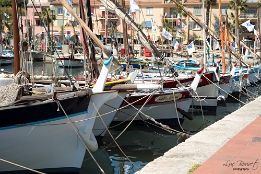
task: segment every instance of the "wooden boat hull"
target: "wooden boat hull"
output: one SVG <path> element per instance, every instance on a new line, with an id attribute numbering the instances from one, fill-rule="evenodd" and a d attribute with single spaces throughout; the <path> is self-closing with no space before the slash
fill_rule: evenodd
<path id="1" fill-rule="evenodd" d="M 119 92 L 117 97 L 110 100 L 104 103 L 99 110 L 98 114 L 96 117 L 94 125 L 93 130 L 94 135 L 98 138 L 99 136 L 99 139 L 102 138 L 107 131 L 108 126 L 109 127 L 113 120 L 117 111 L 117 110 L 120 106 L 127 93 L 125 92 Z"/>
<path id="2" fill-rule="evenodd" d="M 137 110 L 141 110 L 142 113 L 140 113 L 134 118 L 133 123 L 136 124 L 144 123 L 144 121 L 148 121 L 144 114 L 149 116 L 158 121 L 169 126 L 174 127 L 178 126 L 178 125 L 183 123 L 184 118 L 182 114 L 176 111 L 175 106 L 176 102 L 177 107 L 187 112 L 191 103 L 192 99 L 186 97 L 190 95 L 190 92 L 186 90 L 179 91 L 175 91 L 175 97 L 176 101 L 174 103 L 173 90 L 164 90 L 164 92 L 154 94 L 143 107 L 143 103 L 148 99 L 148 93 L 131 94 L 126 96 L 125 100 L 132 103 L 133 107 L 127 104 L 127 102 L 123 102 L 120 108 L 121 108 L 116 114 L 112 124 L 116 124 L 120 122 L 130 122 L 137 113 Z"/>
<path id="3" fill-rule="evenodd" d="M 0 146 L 0 154 L 1 158 L 26 167 L 47 173 L 54 172 L 60 172 L 79 173 L 85 152 L 85 147 L 78 137 L 71 124 L 68 124 L 68 120 L 62 110 L 55 101 L 49 100 L 35 102 L 31 101 L 23 103 L 18 103 L 14 106 L 0 107 L 0 135 L 1 139 Z M 68 95 L 62 97 L 67 97 L 59 100 L 69 117 L 74 121 L 86 119 L 87 115 L 87 111 L 90 99 L 89 95 L 85 95 L 76 97 L 73 92 Z M 27 171 L 12 165 L 0 161 L 0 172 L 7 172 L 22 173 Z M 75 124 L 79 130 L 88 125 L 92 127 L 87 121 L 83 122 L 77 122 Z"/>

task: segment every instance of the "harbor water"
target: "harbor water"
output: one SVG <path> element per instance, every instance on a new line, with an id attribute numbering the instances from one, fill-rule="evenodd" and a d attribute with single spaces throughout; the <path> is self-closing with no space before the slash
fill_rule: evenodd
<path id="1" fill-rule="evenodd" d="M 178 144 L 184 141 L 184 139 L 180 138 L 173 134 L 169 133 L 162 129 L 147 123 L 143 125 L 122 124 L 109 128 L 109 132 L 107 132 L 100 143 L 99 149 L 90 155 L 87 151 L 82 166 L 81 174 L 92 173 L 121 174 L 130 174 L 134 173 L 156 158 L 163 155 L 164 153 Z M 186 119 L 181 127 L 174 128 L 177 130 L 186 132 L 192 134 L 194 134 L 226 116 L 239 108 L 251 98 L 243 94 L 240 99 L 242 103 L 233 99 L 229 100 L 217 107 L 217 111 L 214 113 L 201 112 L 200 110 L 193 110 L 191 111 L 195 117 L 192 121 Z M 52 65 L 39 62 L 34 62 L 34 75 L 52 75 Z M 66 75 L 66 71 L 75 77 L 83 77 L 83 68 L 57 68 L 57 75 Z M 254 95 L 259 95 L 260 87 L 256 86 L 247 90 L 252 90 L 248 93 Z M 13 72 L 13 66 L 1 66 L 1 70 Z M 177 163 L 172 165 L 178 165 Z"/>

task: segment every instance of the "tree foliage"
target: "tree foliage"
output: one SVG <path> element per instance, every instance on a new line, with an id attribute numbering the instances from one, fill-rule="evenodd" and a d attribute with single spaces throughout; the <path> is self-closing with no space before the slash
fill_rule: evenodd
<path id="1" fill-rule="evenodd" d="M 236 15 L 235 17 L 236 10 L 240 11 L 241 12 L 246 12 L 248 8 L 248 4 L 247 6 L 246 2 L 247 4 L 247 0 L 231 0 L 229 1 L 229 5 L 228 8 L 234 11 L 231 14 L 230 12 L 229 18 L 231 22 L 228 23 L 230 29 L 231 28 L 235 28 L 236 27 L 235 24 Z M 241 23 L 243 22 L 239 21 L 239 28 L 241 28 L 240 22 Z M 237 9 L 236 8 L 237 6 Z"/>
<path id="2" fill-rule="evenodd" d="M 12 7 L 12 0 L 0 0 L 0 6 L 5 7 Z M 18 0 L 17 3 L 18 7 L 24 7 L 24 3 L 26 6 L 28 4 L 28 0 L 23 1 L 25 0 Z"/>
<path id="3" fill-rule="evenodd" d="M 10 0 L 0 0 L 0 6 L 5 7 L 11 7 L 12 5 L 12 1 Z"/>
<path id="4" fill-rule="evenodd" d="M 212 7 L 217 5 L 217 0 L 205 0 L 206 10 L 206 21 L 205 21 L 207 26 L 209 26 L 210 16 L 210 10 Z"/>

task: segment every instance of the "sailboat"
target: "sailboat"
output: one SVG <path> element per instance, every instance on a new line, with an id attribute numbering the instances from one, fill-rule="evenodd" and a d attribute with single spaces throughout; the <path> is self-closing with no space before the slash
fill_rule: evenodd
<path id="1" fill-rule="evenodd" d="M 63 89 L 58 89 L 54 87 L 50 93 L 39 95 L 27 95 L 32 92 L 27 91 L 28 87 L 28 80 L 25 72 L 18 72 L 14 79 L 8 78 L 0 78 L 1 103 L 0 112 L 0 135 L 1 139 L 0 146 L 0 172 L 11 173 L 9 172 L 22 173 L 26 172 L 63 173 L 79 173 L 86 150 L 89 152 L 97 150 L 98 146 L 97 142 L 92 132 L 96 114 L 98 109 L 107 101 L 117 96 L 117 91 L 103 91 L 106 79 L 112 63 L 116 61 L 112 58 L 105 62 L 102 68 L 101 74 L 98 79 L 95 87 L 69 90 Z M 14 35 L 14 42 L 18 41 L 18 26 Z M 19 56 L 15 50 L 15 59 Z M 12 1 L 14 9 L 16 6 L 14 1 Z M 16 18 L 13 23 L 17 22 Z M 15 18 L 16 14 L 12 16 Z"/>

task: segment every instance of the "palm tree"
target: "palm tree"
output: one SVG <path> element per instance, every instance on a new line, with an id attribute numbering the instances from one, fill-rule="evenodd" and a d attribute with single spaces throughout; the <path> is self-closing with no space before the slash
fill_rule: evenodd
<path id="1" fill-rule="evenodd" d="M 182 25 L 182 18 L 185 17 L 186 18 L 187 17 L 187 13 L 184 12 L 181 8 L 177 7 L 175 7 L 172 13 L 175 17 L 176 16 L 179 14 L 181 15 L 181 20 L 180 25 Z M 183 1 L 178 1 L 178 2 L 182 7 L 186 7 L 185 6 L 182 2 Z M 172 27 L 173 29 L 173 31 L 177 31 L 177 28 Z"/>
<path id="2" fill-rule="evenodd" d="M 205 0 L 206 10 L 206 22 L 205 20 L 206 24 L 207 28 L 209 26 L 210 16 L 210 10 L 212 7 L 217 5 L 217 0 Z M 206 30 L 207 32 L 207 29 Z"/>
<path id="3" fill-rule="evenodd" d="M 235 11 L 233 12 L 235 13 L 231 13 L 229 17 L 235 25 L 237 18 L 236 20 L 236 15 L 234 14 L 238 14 L 238 9 L 241 12 L 246 12 L 248 7 L 247 3 L 246 5 L 247 1 L 248 0 L 231 0 L 229 1 L 229 5 L 228 8 Z M 229 26 L 233 26 L 233 23 L 232 25 L 230 22 Z M 234 26 L 234 27 L 238 27 L 236 26 Z M 239 26 L 240 28 L 240 25 Z"/>
<path id="4" fill-rule="evenodd" d="M 158 27 L 161 32 L 163 28 L 167 31 L 169 32 L 173 32 L 175 30 L 172 26 L 172 22 L 171 21 L 167 19 L 163 19 L 162 22 L 162 26 L 158 26 Z"/>
<path id="5" fill-rule="evenodd" d="M 56 19 L 56 15 L 52 15 L 52 11 L 48 8 L 43 8 L 41 13 L 40 16 L 40 17 L 43 23 L 44 22 L 47 26 L 48 33 L 47 35 L 49 39 L 47 40 L 51 40 L 50 33 L 50 26 L 51 22 L 53 25 L 53 21 L 57 20 Z"/>

